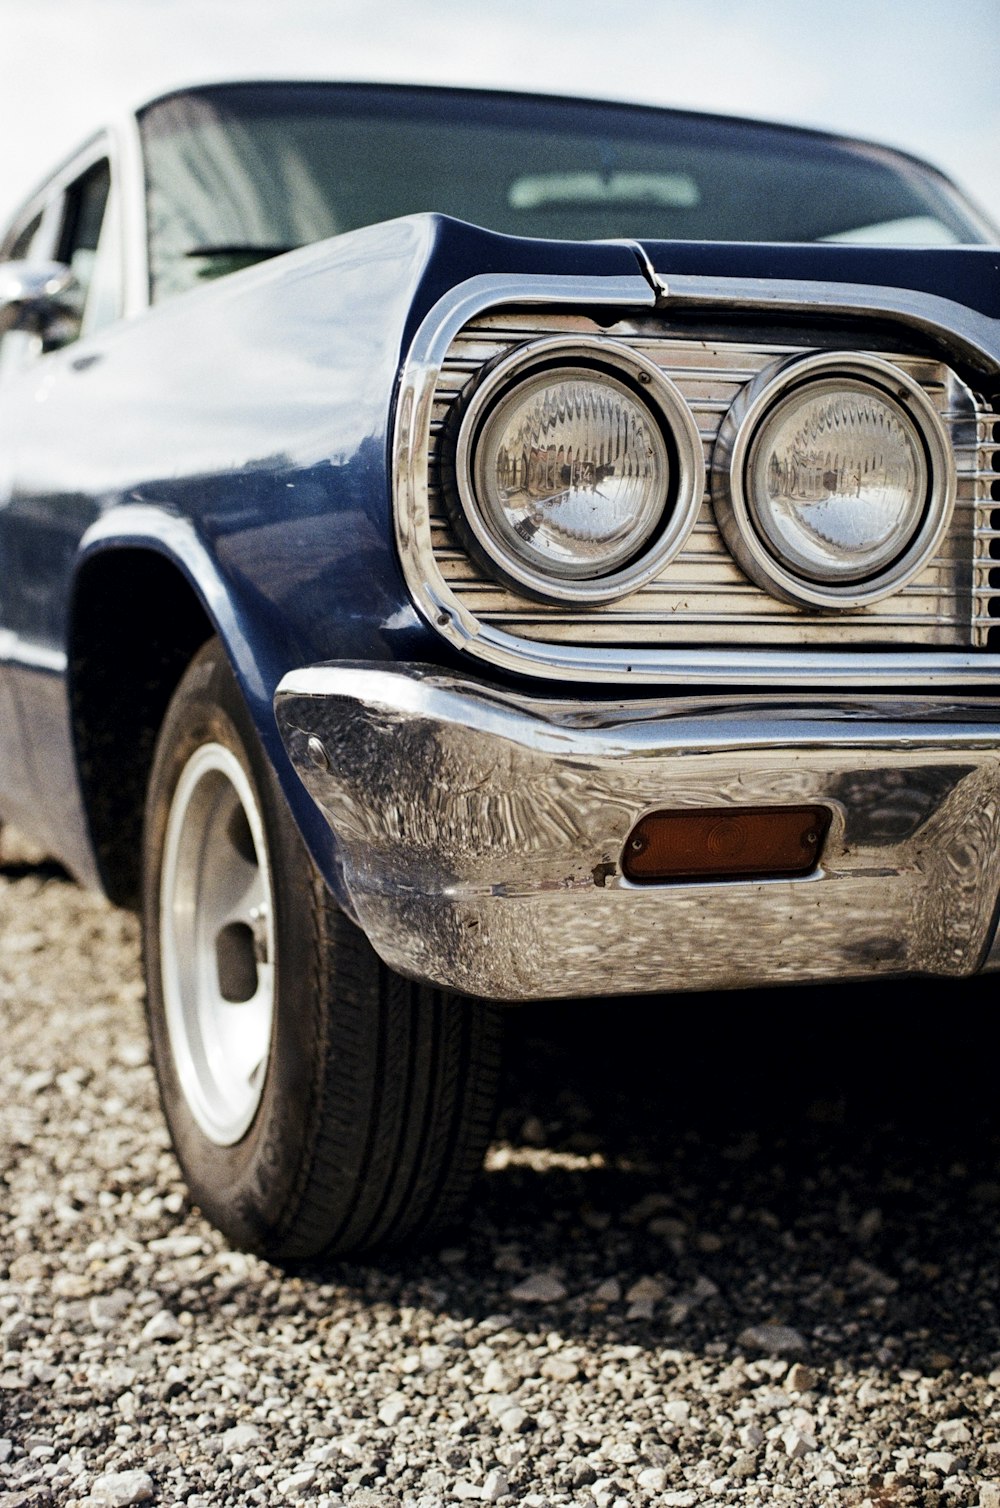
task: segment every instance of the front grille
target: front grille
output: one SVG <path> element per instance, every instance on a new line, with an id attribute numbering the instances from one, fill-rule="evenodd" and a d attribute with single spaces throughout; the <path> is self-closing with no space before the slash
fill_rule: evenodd
<path id="1" fill-rule="evenodd" d="M 791 646 L 825 649 L 1000 647 L 992 636 L 1000 633 L 1000 475 L 997 471 L 997 418 L 945 364 L 931 357 L 878 351 L 919 384 L 941 418 L 954 450 L 958 481 L 954 518 L 937 556 L 901 591 L 866 608 L 830 614 L 784 604 L 747 579 L 728 553 L 717 527 L 707 492 L 687 545 L 653 582 L 612 604 L 582 609 L 538 602 L 496 582 L 467 555 L 452 525 L 441 481 L 448 471 L 449 417 L 481 368 L 523 342 L 548 334 L 603 337 L 639 350 L 675 382 L 694 413 L 709 464 L 719 425 L 741 387 L 774 360 L 824 346 L 680 336 L 656 316 L 633 318 L 606 329 L 576 314 L 505 311 L 487 314 L 466 325 L 451 342 L 434 390 L 429 467 L 431 546 L 439 573 L 462 608 L 477 621 L 517 640 L 590 649 L 704 647 L 753 648 Z"/>
<path id="2" fill-rule="evenodd" d="M 985 643 L 993 651 L 1000 650 L 1000 564 L 1000 471 L 1000 414 L 995 397 L 993 409 L 981 409 L 978 419 L 976 486 L 976 546 L 975 587 L 977 604 L 976 631 L 976 645 Z"/>

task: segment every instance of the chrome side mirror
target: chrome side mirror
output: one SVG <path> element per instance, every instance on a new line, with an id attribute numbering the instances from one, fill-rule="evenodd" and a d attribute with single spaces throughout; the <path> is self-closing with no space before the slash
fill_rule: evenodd
<path id="1" fill-rule="evenodd" d="M 78 335 L 82 309 L 82 291 L 71 269 L 63 264 L 13 261 L 0 264 L 0 337 L 15 329 L 40 336 L 46 349 L 64 344 Z"/>

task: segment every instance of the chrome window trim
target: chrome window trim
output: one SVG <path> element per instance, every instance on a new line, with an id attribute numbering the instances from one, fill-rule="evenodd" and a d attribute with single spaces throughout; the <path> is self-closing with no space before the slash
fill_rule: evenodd
<path id="1" fill-rule="evenodd" d="M 916 576 L 934 554 L 952 518 L 957 486 L 952 448 L 936 413 L 918 384 L 891 363 L 869 354 L 826 351 L 784 360 L 764 370 L 740 392 L 721 424 L 712 465 L 712 501 L 719 527 L 735 560 L 748 576 L 772 594 L 803 605 L 829 609 L 863 607 L 897 591 Z M 768 545 L 754 519 L 755 507 L 743 484 L 754 441 L 768 417 L 791 391 L 823 377 L 862 379 L 897 403 L 922 437 L 927 459 L 925 514 L 899 558 L 864 581 L 822 584 L 798 573 Z"/>
<path id="2" fill-rule="evenodd" d="M 117 145 L 119 178 L 122 189 L 121 233 L 123 240 L 123 316 L 130 319 L 150 307 L 145 172 L 138 118 L 129 112 L 117 125 L 114 134 Z"/>
<path id="3" fill-rule="evenodd" d="M 450 342 L 465 323 L 489 309 L 512 305 L 624 306 L 646 311 L 696 306 L 713 316 L 726 311 L 866 316 L 883 315 L 934 339 L 938 345 L 986 370 L 1000 368 L 1000 320 L 990 319 L 942 296 L 878 286 L 779 280 L 669 276 L 669 294 L 657 294 L 645 276 L 587 279 L 573 276 L 537 276 L 480 275 L 455 286 L 433 306 L 416 332 L 401 374 L 394 429 L 393 478 L 396 541 L 405 582 L 421 615 L 454 648 L 503 671 L 523 676 L 583 683 L 629 681 L 634 684 L 708 686 L 742 684 L 779 687 L 1000 686 L 1000 655 L 976 651 L 816 651 L 793 648 L 655 649 L 588 648 L 523 640 L 480 621 L 460 602 L 441 575 L 431 547 L 428 461 L 434 388 Z"/>

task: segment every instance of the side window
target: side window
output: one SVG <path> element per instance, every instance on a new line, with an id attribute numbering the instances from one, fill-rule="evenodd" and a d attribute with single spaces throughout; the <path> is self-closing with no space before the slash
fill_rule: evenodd
<path id="1" fill-rule="evenodd" d="M 105 159 L 96 163 L 66 190 L 63 226 L 57 249 L 57 259 L 72 269 L 80 289 L 79 304 L 81 315 L 80 334 L 90 333 L 117 318 L 120 312 L 122 272 L 111 175 L 109 162 Z"/>
<path id="2" fill-rule="evenodd" d="M 57 250 L 57 259 L 71 268 L 81 289 L 84 307 L 89 292 L 97 258 L 97 251 L 110 189 L 110 173 L 108 161 L 103 160 L 92 167 L 66 191 L 63 226 Z"/>

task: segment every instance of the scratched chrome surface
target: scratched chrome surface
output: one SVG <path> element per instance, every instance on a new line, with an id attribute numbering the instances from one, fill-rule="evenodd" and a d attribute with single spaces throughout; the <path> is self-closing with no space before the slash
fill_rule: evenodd
<path id="1" fill-rule="evenodd" d="M 544 701 L 488 690 L 462 677 L 421 667 L 334 665 L 293 671 L 280 685 L 275 710 L 291 759 L 339 838 L 345 877 L 359 920 L 385 961 L 403 972 L 469 992 L 508 1000 L 746 986 L 767 983 L 918 973 L 961 976 L 980 968 L 991 941 L 1000 882 L 1000 701 L 983 700 L 763 697 L 752 706 L 716 697 L 597 704 Z M 820 802 L 829 807 L 833 821 L 817 873 L 802 879 L 634 887 L 621 878 L 622 845 L 638 816 L 654 808 Z"/>

